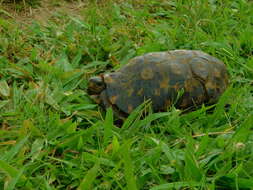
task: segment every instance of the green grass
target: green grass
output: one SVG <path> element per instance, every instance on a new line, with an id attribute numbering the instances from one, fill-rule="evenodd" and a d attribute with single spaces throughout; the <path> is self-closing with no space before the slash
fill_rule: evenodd
<path id="1" fill-rule="evenodd" d="M 57 14 L 45 26 L 35 23 L 21 26 L 13 20 L 0 19 L 0 189 L 39 189 L 43 190 L 66 189 L 149 189 L 153 190 L 182 189 L 233 189 L 238 190 L 253 189 L 253 68 L 253 3 L 245 0 L 204 1 L 169 1 L 163 0 L 107 1 L 91 1 L 85 9 L 81 11 L 81 18 Z M 90 100 L 86 92 L 87 78 L 102 72 L 114 70 L 127 63 L 130 58 L 147 52 L 168 50 L 169 49 L 200 49 L 223 60 L 229 69 L 230 87 L 217 104 L 213 113 L 207 113 L 210 107 L 205 107 L 193 112 L 184 114 L 173 108 L 164 113 L 149 113 L 142 119 L 141 114 L 145 109 L 145 105 L 141 106 L 130 115 L 120 128 L 115 126 L 112 110 L 108 109 L 106 113 Z M 224 109 L 225 104 L 232 104 L 229 110 Z"/>

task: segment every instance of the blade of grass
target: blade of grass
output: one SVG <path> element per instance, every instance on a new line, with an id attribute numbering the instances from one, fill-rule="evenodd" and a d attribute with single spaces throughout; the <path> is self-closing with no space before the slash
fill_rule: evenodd
<path id="1" fill-rule="evenodd" d="M 238 130 L 236 130 L 235 134 L 234 134 L 232 139 L 231 140 L 238 142 L 245 142 L 248 138 L 251 133 L 250 134 L 251 129 L 253 126 L 253 116 L 251 115 L 250 115 L 246 117 Z"/>
<path id="2" fill-rule="evenodd" d="M 123 131 L 128 129 L 135 121 L 139 119 L 143 111 L 143 110 L 148 102 L 144 102 L 144 103 L 140 105 L 133 111 L 131 113 L 124 122 L 121 128 Z"/>
<path id="3" fill-rule="evenodd" d="M 78 190 L 88 190 L 92 189 L 92 185 L 95 179 L 98 175 L 99 167 L 100 169 L 100 165 L 101 164 L 97 163 L 89 170 L 88 170 L 79 187 L 78 186 Z"/>
<path id="4" fill-rule="evenodd" d="M 17 183 L 22 175 L 24 171 L 23 167 L 22 169 L 20 169 L 16 176 L 13 178 L 12 179 L 8 184 L 8 185 L 5 190 L 14 190 Z"/>
<path id="5" fill-rule="evenodd" d="M 136 179 L 134 173 L 134 165 L 130 155 L 130 148 L 132 143 L 127 142 L 125 145 L 123 145 L 121 150 L 123 153 L 124 167 L 124 172 L 127 185 L 127 189 L 130 190 L 137 190 L 138 188 L 137 189 Z"/>
<path id="6" fill-rule="evenodd" d="M 26 188 L 30 189 L 31 185 L 32 186 L 30 182 L 24 175 L 22 175 L 23 172 L 20 173 L 19 170 L 10 165 L 5 161 L 4 160 L 0 160 L 0 170 L 4 173 L 6 174 L 13 179 L 14 179 L 13 184 L 14 185 L 16 184 L 15 180 L 19 180 L 20 179 L 22 183 L 24 183 Z M 20 175 L 22 176 L 19 176 Z"/>
<path id="7" fill-rule="evenodd" d="M 111 108 L 107 109 L 104 125 L 104 141 L 103 143 L 105 148 L 109 142 L 109 140 L 112 136 L 113 135 L 112 131 L 113 123 L 113 112 Z"/>
<path id="8" fill-rule="evenodd" d="M 0 159 L 6 161 L 11 161 L 14 157 L 21 149 L 24 145 L 28 139 L 29 137 L 27 136 L 21 140 L 6 153 L 2 156 L 1 155 Z"/>
<path id="9" fill-rule="evenodd" d="M 2 96 L 6 97 L 10 96 L 10 89 L 7 82 L 5 80 L 1 80 L 0 83 L 0 96 Z"/>
<path id="10" fill-rule="evenodd" d="M 200 187 L 201 185 L 201 183 L 199 182 L 189 181 L 185 181 L 187 182 L 176 182 L 168 183 L 156 186 L 150 189 L 151 190 L 168 190 L 170 188 L 174 188 L 178 189 L 185 188 Z"/>

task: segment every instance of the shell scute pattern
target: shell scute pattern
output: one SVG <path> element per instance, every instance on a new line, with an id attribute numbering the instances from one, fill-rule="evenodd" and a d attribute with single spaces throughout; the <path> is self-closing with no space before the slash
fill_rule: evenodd
<path id="1" fill-rule="evenodd" d="M 154 111 L 163 110 L 170 106 L 175 100 L 180 89 L 184 89 L 184 93 L 179 101 L 177 102 L 176 107 L 185 108 L 203 103 L 209 101 L 215 102 L 217 99 L 226 88 L 228 84 L 227 74 L 225 66 L 221 61 L 207 54 L 200 51 L 180 50 L 174 50 L 174 51 L 150 53 L 133 58 L 130 62 L 114 73 L 104 75 L 104 80 L 106 84 L 106 94 L 109 100 L 112 104 L 116 105 L 118 109 L 128 114 L 145 100 L 151 99 Z"/>
<path id="2" fill-rule="evenodd" d="M 209 65 L 207 60 L 200 57 L 195 57 L 197 58 L 193 58 L 189 63 L 190 67 L 191 67 L 191 71 L 193 75 L 193 77 L 197 77 L 202 80 L 205 81 L 206 81 L 210 73 L 210 65 Z"/>
<path id="3" fill-rule="evenodd" d="M 132 105 L 134 109 L 145 100 L 151 99 L 153 103 L 153 108 L 156 110 L 164 104 L 167 99 L 168 90 L 169 82 L 169 76 L 164 74 L 164 69 L 160 68 L 162 61 L 166 60 L 165 53 L 162 60 L 157 54 L 149 54 L 149 55 L 137 57 L 131 61 L 130 65 L 123 66 L 118 72 L 120 77 L 114 79 L 118 82 L 114 83 L 107 84 L 107 91 L 108 97 L 114 96 L 116 94 L 115 91 L 117 88 L 117 92 L 120 97 L 116 103 L 119 108 L 124 112 L 129 113 L 129 105 Z M 115 75 L 111 77 L 118 76 Z M 126 83 L 123 81 L 128 81 Z"/>

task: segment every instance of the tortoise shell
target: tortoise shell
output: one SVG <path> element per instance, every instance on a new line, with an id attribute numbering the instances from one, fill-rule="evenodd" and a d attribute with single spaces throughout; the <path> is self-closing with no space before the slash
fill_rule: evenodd
<path id="1" fill-rule="evenodd" d="M 176 103 L 175 108 L 184 109 L 203 104 L 204 103 L 216 103 L 219 97 L 225 90 L 228 85 L 228 76 L 226 68 L 222 61 L 201 51 L 193 50 L 172 50 L 174 51 L 148 53 L 131 59 L 128 63 L 118 70 L 114 72 L 105 74 L 100 76 L 103 89 L 96 92 L 105 107 L 111 106 L 124 113 L 128 114 L 146 100 L 150 99 L 152 102 L 152 107 L 155 112 L 165 110 L 173 104 L 174 104 L 179 91 L 183 89 L 183 94 Z M 92 92 L 92 77 L 89 83 L 88 91 Z"/>

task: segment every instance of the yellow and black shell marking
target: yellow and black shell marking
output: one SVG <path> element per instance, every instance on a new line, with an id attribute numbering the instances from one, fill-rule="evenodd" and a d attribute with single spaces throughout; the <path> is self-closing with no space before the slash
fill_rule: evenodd
<path id="1" fill-rule="evenodd" d="M 208 102 L 216 102 L 218 98 L 225 90 L 228 84 L 228 77 L 226 68 L 223 62 L 203 52 L 194 50 L 176 50 L 172 51 L 148 53 L 134 58 L 127 64 L 115 72 L 103 75 L 106 86 L 105 92 L 109 102 L 122 112 L 129 114 L 134 109 L 148 99 L 151 99 L 153 110 L 158 111 L 166 110 L 175 100 L 179 91 L 183 90 L 184 93 L 175 105 L 176 107 L 185 109 L 186 108 Z"/>

